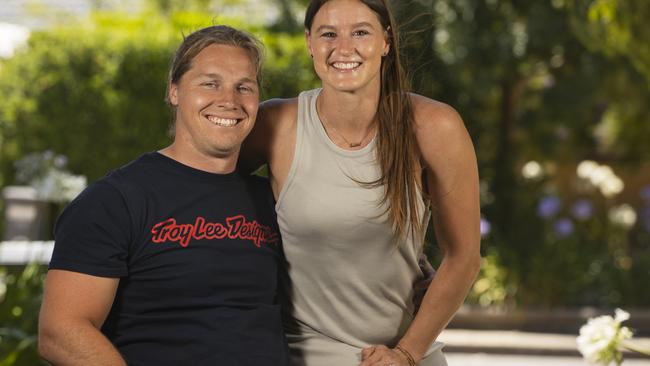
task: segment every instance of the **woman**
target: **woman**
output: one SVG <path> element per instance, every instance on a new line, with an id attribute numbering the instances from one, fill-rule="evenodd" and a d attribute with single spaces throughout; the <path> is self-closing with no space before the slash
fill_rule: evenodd
<path id="1" fill-rule="evenodd" d="M 398 56 L 399 45 L 394 24 L 384 0 L 317 0 L 310 3 L 305 16 L 305 35 L 315 70 L 322 82 L 322 88 L 301 93 L 298 98 L 268 101 L 262 105 L 256 126 L 246 142 L 242 158 L 245 165 L 254 166 L 267 162 L 286 256 L 288 277 L 285 287 L 290 304 L 285 327 L 289 340 L 293 365 L 323 366 L 340 365 L 446 365 L 440 343 L 434 342 L 462 302 L 479 269 L 479 198 L 476 160 L 471 141 L 458 114 L 449 106 L 408 92 Z M 423 276 L 416 262 L 430 215 L 435 225 L 438 242 L 444 253 L 442 263 L 428 289 L 417 315 L 413 315 L 413 283 Z"/>

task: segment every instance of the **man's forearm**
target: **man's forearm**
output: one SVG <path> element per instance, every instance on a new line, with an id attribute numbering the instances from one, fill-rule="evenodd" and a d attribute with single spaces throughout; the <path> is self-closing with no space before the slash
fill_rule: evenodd
<path id="1" fill-rule="evenodd" d="M 60 327 L 41 328 L 39 335 L 39 352 L 42 357 L 53 365 L 58 366 L 96 365 L 97 366 L 126 366 L 126 363 L 115 347 L 111 343 L 102 333 L 89 322 L 88 323 L 70 324 L 66 324 Z"/>

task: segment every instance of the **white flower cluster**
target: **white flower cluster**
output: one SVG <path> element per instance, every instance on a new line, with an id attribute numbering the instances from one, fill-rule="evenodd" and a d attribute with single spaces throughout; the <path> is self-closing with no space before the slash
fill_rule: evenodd
<path id="1" fill-rule="evenodd" d="M 82 175 L 74 175 L 64 171 L 54 170 L 50 170 L 47 175 L 42 178 L 32 181 L 31 185 L 37 190 L 39 198 L 43 200 L 57 202 L 70 202 L 87 187 L 87 178 Z"/>
<path id="2" fill-rule="evenodd" d="M 530 161 L 523 165 L 521 173 L 524 178 L 528 180 L 537 180 L 543 177 L 545 172 L 543 167 L 539 162 L 532 160 L 534 161 Z"/>
<path id="3" fill-rule="evenodd" d="M 580 352 L 589 362 L 600 365 L 609 365 L 612 361 L 619 365 L 622 361 L 622 354 L 621 350 L 623 341 L 631 338 L 633 334 L 631 330 L 625 326 L 621 326 L 621 323 L 629 319 L 630 314 L 620 309 L 616 309 L 614 318 L 608 315 L 589 319 L 587 323 L 581 327 L 580 334 L 577 338 L 577 345 Z"/>
<path id="4" fill-rule="evenodd" d="M 82 175 L 75 175 L 69 172 L 67 168 L 67 158 L 63 155 L 58 155 L 48 149 L 47 151 L 29 154 L 16 162 L 16 179 L 19 183 L 28 184 L 37 190 L 38 198 L 42 200 L 63 203 L 71 201 L 87 187 L 87 178 Z"/>
<path id="5" fill-rule="evenodd" d="M 611 222 L 628 229 L 635 225 L 637 220 L 637 216 L 636 212 L 632 206 L 628 204 L 623 204 L 616 206 L 612 207 L 608 212 L 608 216 Z"/>
<path id="6" fill-rule="evenodd" d="M 589 160 L 585 160 L 580 163 L 577 168 L 577 175 L 581 178 L 589 182 L 594 186 L 598 188 L 603 195 L 608 198 L 614 197 L 622 192 L 624 188 L 624 183 L 621 178 L 620 179 L 608 165 L 601 165 L 596 162 Z"/>

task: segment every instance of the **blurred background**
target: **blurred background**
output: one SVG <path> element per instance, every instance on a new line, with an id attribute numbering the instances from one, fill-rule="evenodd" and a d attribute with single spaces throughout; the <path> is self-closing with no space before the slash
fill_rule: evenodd
<path id="1" fill-rule="evenodd" d="M 650 32 L 650 2 L 645 0 L 392 0 L 392 7 L 399 22 L 406 65 L 414 91 L 450 104 L 460 112 L 475 143 L 481 174 L 483 267 L 456 325 L 465 327 L 514 328 L 573 333 L 586 316 L 620 307 L 630 310 L 640 336 L 650 332 Z M 224 23 L 250 31 L 262 40 L 268 51 L 263 77 L 263 98 L 296 96 L 299 91 L 318 86 L 305 45 L 301 24 L 306 0 L 39 0 L 0 0 L 0 213 L 0 365 L 39 365 L 34 349 L 37 318 L 53 222 L 64 207 L 83 187 L 142 154 L 168 145 L 171 114 L 164 102 L 166 75 L 171 56 L 184 35 L 210 24 Z M 426 250 L 435 265 L 440 255 L 431 235 Z"/>

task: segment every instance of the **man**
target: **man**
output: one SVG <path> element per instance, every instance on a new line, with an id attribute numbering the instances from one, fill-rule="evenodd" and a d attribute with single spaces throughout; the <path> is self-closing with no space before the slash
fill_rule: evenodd
<path id="1" fill-rule="evenodd" d="M 272 196 L 266 183 L 256 178 L 240 176 L 235 169 L 241 144 L 254 125 L 259 101 L 259 76 L 262 58 L 258 42 L 249 35 L 226 26 L 213 26 L 198 31 L 187 37 L 176 52 L 169 75 L 168 100 L 175 111 L 174 142 L 163 150 L 146 154 L 90 186 L 62 214 L 55 230 L 56 243 L 47 278 L 40 318 L 39 350 L 43 358 L 56 365 L 285 365 L 287 359 L 279 307 L 275 302 L 278 269 L 281 264 L 280 241 L 272 207 Z"/>

